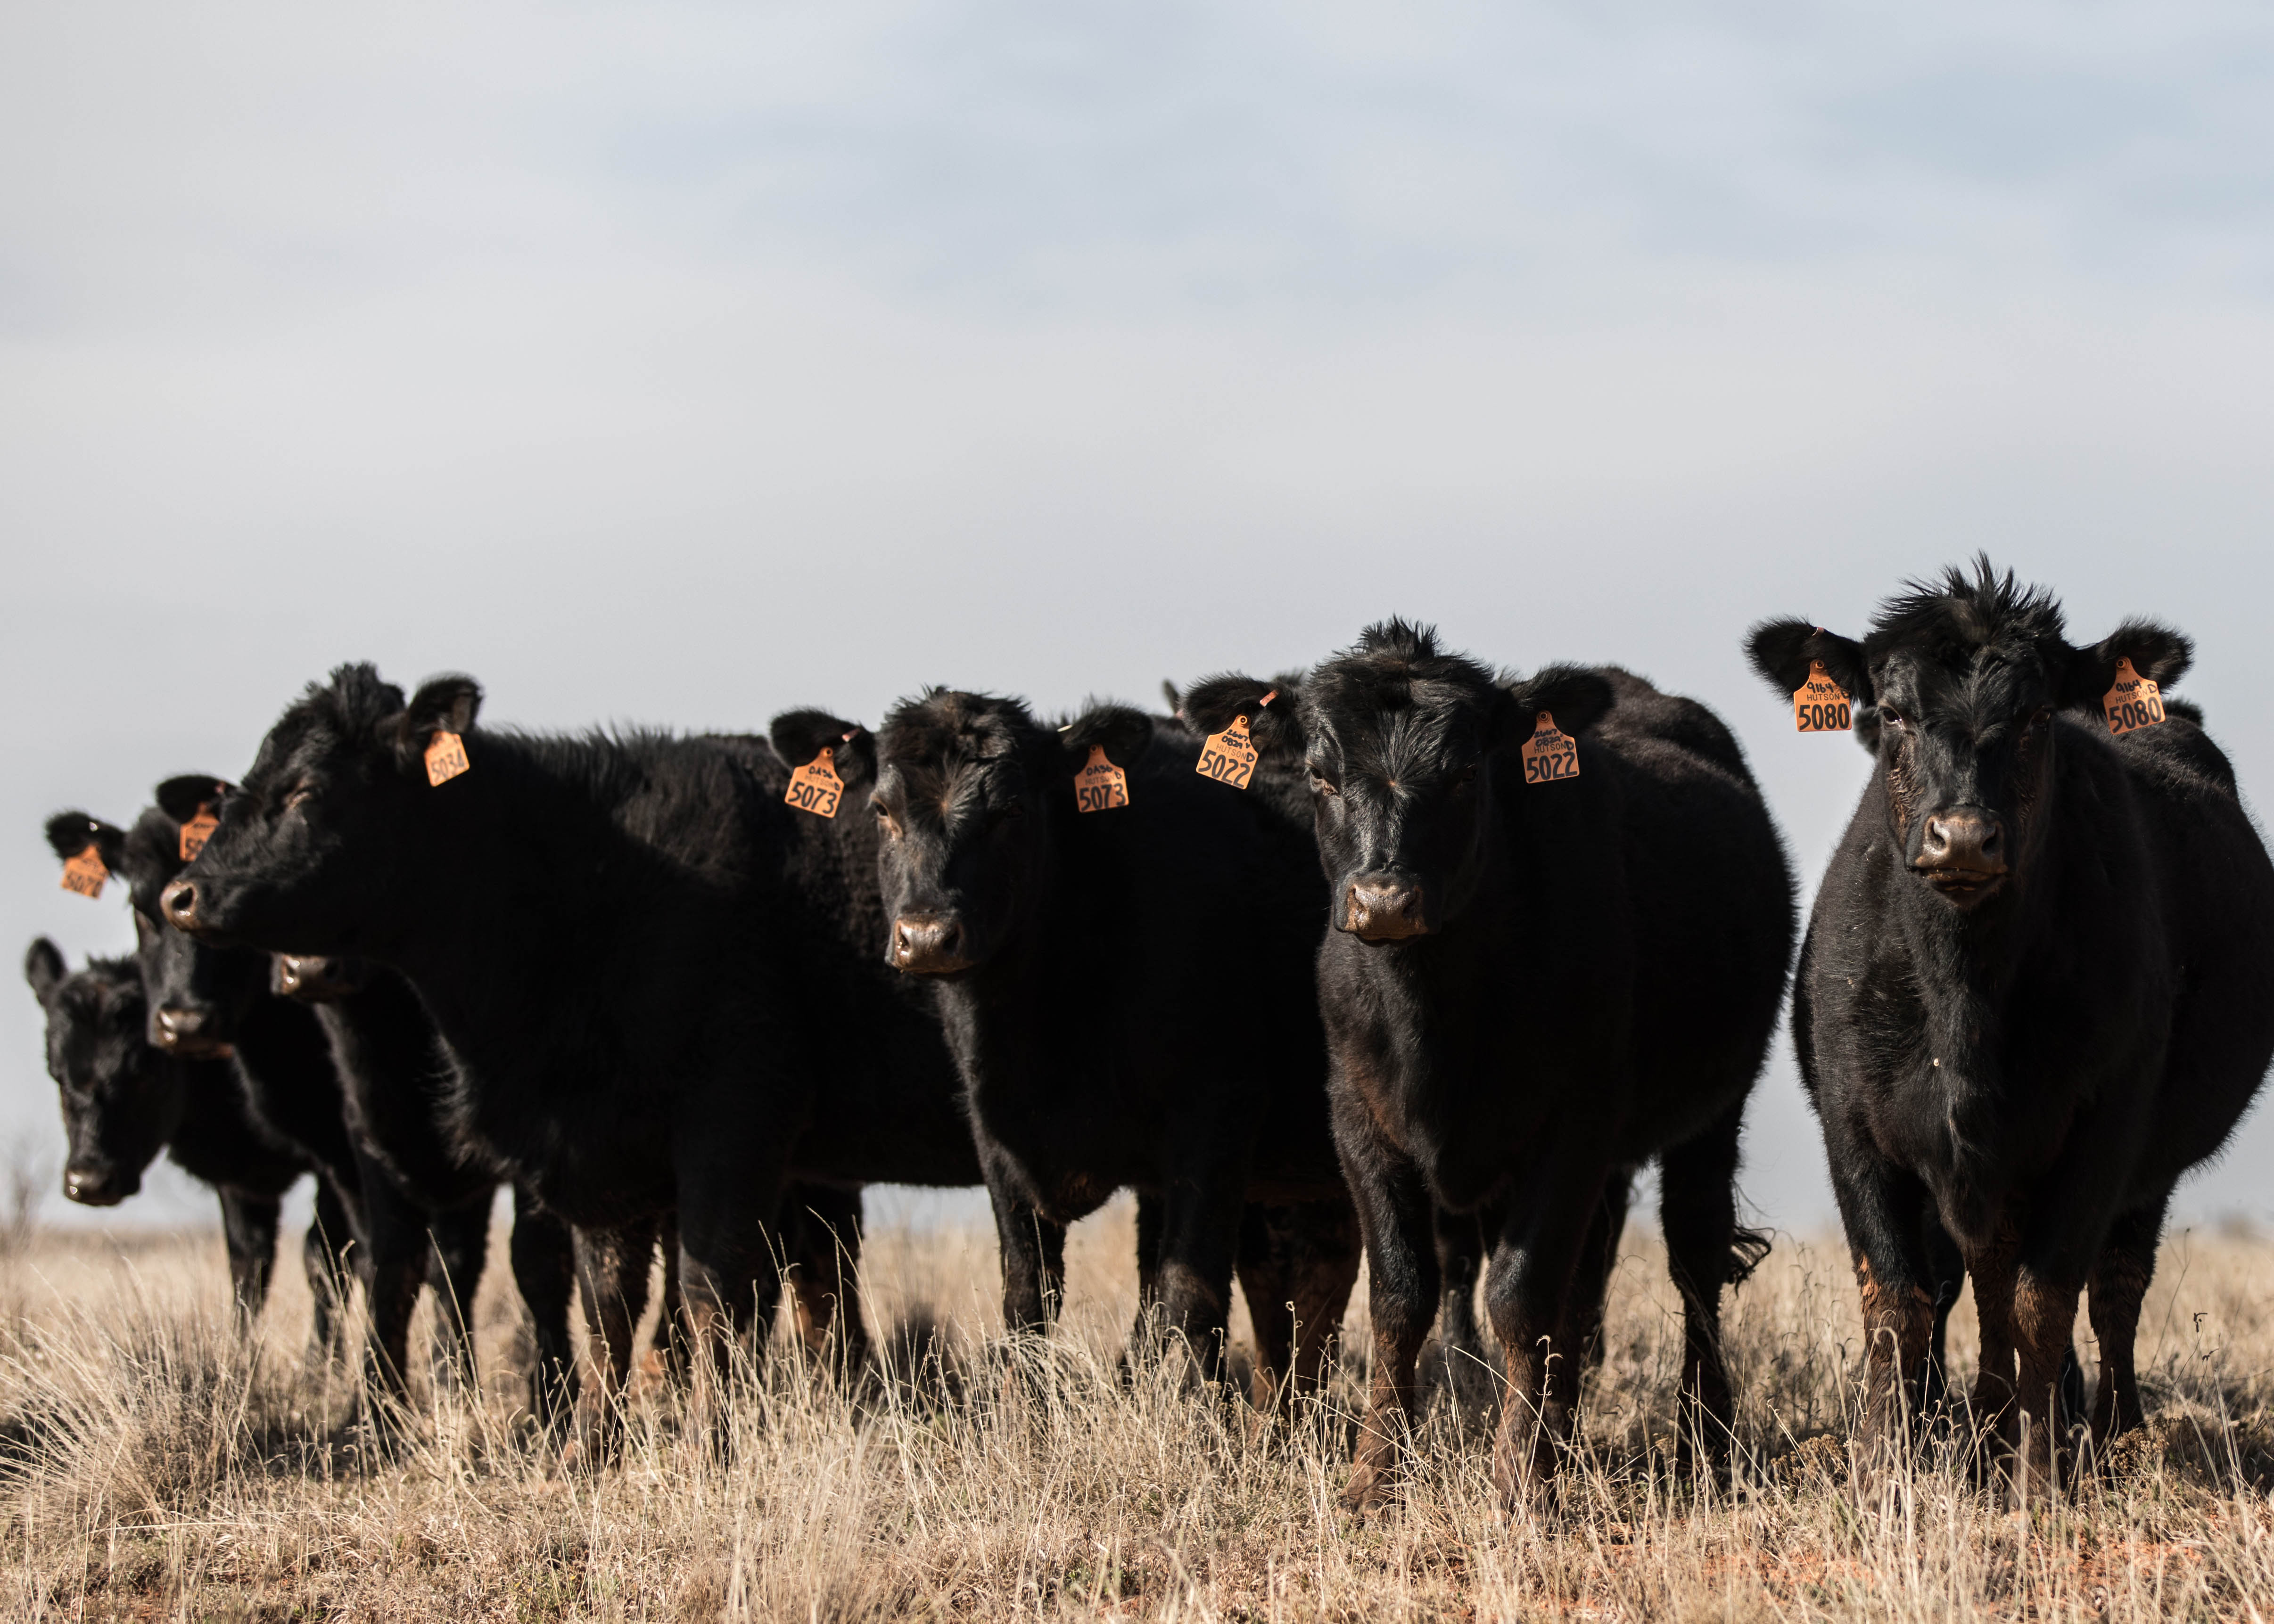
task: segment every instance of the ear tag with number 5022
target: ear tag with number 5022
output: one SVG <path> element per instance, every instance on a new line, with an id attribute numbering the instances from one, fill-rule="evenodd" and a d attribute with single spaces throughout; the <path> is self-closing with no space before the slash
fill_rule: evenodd
<path id="1" fill-rule="evenodd" d="M 1247 715 L 1240 714 L 1223 731 L 1207 736 L 1195 771 L 1201 775 L 1243 790 L 1249 786 L 1260 757 L 1250 735 Z M 1259 702 L 1258 708 L 1269 705 L 1276 695 L 1276 688 L 1268 691 Z"/>
<path id="2" fill-rule="evenodd" d="M 1852 727 L 1851 697 L 1827 674 L 1823 660 L 1811 660 L 1809 676 L 1793 695 L 1796 730 L 1800 732 L 1845 731 Z"/>
<path id="3" fill-rule="evenodd" d="M 2158 724 L 2167 719 L 2157 681 L 2139 675 L 2128 658 L 2119 658 L 2113 684 L 2104 697 L 2105 714 L 2112 736 L 2120 736 L 2141 728 Z"/>
<path id="4" fill-rule="evenodd" d="M 1078 811 L 1084 814 L 1125 807 L 1130 804 L 1126 773 L 1105 756 L 1102 745 L 1092 744 L 1087 763 L 1077 771 L 1074 781 Z"/>
<path id="5" fill-rule="evenodd" d="M 812 761 L 793 770 L 784 799 L 787 804 L 826 819 L 836 816 L 845 785 L 833 766 L 833 746 L 823 746 Z"/>
<path id="6" fill-rule="evenodd" d="M 1534 733 L 1520 747 L 1526 784 L 1575 778 L 1580 774 L 1576 739 L 1557 729 L 1550 711 L 1542 709 L 1537 716 Z"/>
<path id="7" fill-rule="evenodd" d="M 94 843 L 91 841 L 79 853 L 64 861 L 60 888 L 92 899 L 99 898 L 109 874 Z"/>
<path id="8" fill-rule="evenodd" d="M 439 787 L 451 779 L 470 771 L 470 764 L 461 737 L 453 732 L 444 730 L 436 732 L 425 754 L 425 763 L 431 786 Z"/>
<path id="9" fill-rule="evenodd" d="M 179 826 L 178 850 L 180 860 L 184 862 L 193 860 L 204 847 L 218 823 L 210 802 L 201 802 L 194 816 Z"/>

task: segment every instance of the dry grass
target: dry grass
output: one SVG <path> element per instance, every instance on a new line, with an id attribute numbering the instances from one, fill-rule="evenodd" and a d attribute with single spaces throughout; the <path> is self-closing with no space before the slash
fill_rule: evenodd
<path id="1" fill-rule="evenodd" d="M 1853 1292 L 1839 1249 L 1785 1242 L 1732 1309 L 1749 1472 L 1727 1493 L 1670 1482 L 1663 1469 L 1679 1335 L 1657 1258 L 1638 1244 L 1622 1266 L 1587 1432 L 1593 1454 L 1556 1520 L 1510 1525 L 1495 1512 L 1481 1440 L 1435 1410 L 1399 1509 L 1364 1525 L 1337 1514 L 1355 1376 L 1313 1425 L 1275 1432 L 1160 1380 L 1119 1380 L 1117 1352 L 1133 1304 L 1128 1213 L 1117 1208 L 1076 1232 L 1069 1324 L 1047 1349 L 1005 1350 L 996 1334 L 991 1238 L 962 1231 L 872 1237 L 870 1314 L 877 1327 L 936 1327 L 943 1358 L 886 1391 L 852 1400 L 782 1362 L 743 1384 L 724 1447 L 681 1433 L 673 1393 L 651 1388 L 635 1400 L 624 1458 L 605 1471 L 562 1479 L 516 1422 L 513 1372 L 526 1342 L 501 1267 L 486 1282 L 479 1312 L 486 1391 L 421 1399 L 405 1437 L 382 1448 L 356 1426 L 344 1379 L 301 1362 L 308 1305 L 294 1269 L 249 1347 L 228 1335 L 219 1242 L 201 1236 L 116 1244 L 44 1237 L 0 1262 L 0 1611 L 11 1619 L 857 1619 L 912 1616 L 1230 1619 L 2274 1619 L 2274 1248 L 2246 1236 L 2180 1237 L 2166 1251 L 2142 1350 L 2156 1423 L 2075 1505 L 2009 1515 L 1976 1488 L 1949 1447 L 1885 1500 L 1864 1501 L 1846 1484 L 1843 1416 L 1856 1339 Z"/>

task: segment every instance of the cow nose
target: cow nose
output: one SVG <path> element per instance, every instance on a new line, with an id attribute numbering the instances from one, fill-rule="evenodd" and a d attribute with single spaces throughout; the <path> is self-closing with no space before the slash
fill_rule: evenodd
<path id="1" fill-rule="evenodd" d="M 1398 940 L 1427 934 L 1424 891 L 1419 884 L 1397 878 L 1363 878 L 1352 882 L 1347 892 L 1344 929 L 1364 940 L 1376 942 Z"/>
<path id="2" fill-rule="evenodd" d="M 161 897 L 162 911 L 169 922 L 179 929 L 192 932 L 198 929 L 200 922 L 197 913 L 198 897 L 195 883 L 188 879 L 177 879 L 166 887 Z"/>
<path id="3" fill-rule="evenodd" d="M 301 991 L 305 982 L 305 965 L 306 961 L 291 955 L 278 954 L 273 959 L 272 991 L 279 996 L 294 996 Z"/>
<path id="4" fill-rule="evenodd" d="M 214 1052 L 218 1046 L 212 1035 L 213 1019 L 207 1010 L 168 1004 L 158 1006 L 151 1017 L 152 1041 L 157 1048 L 184 1055 L 200 1055 Z"/>
<path id="5" fill-rule="evenodd" d="M 1983 809 L 1963 808 L 1929 816 L 1923 826 L 1921 852 L 1915 867 L 1955 876 L 1990 878 L 2007 872 L 2002 821 L 1996 814 Z"/>
<path id="6" fill-rule="evenodd" d="M 64 1183 L 66 1198 L 76 1203 L 98 1207 L 116 1205 L 125 1193 L 117 1188 L 111 1169 L 105 1167 L 85 1165 L 66 1168 Z"/>
<path id="7" fill-rule="evenodd" d="M 960 922 L 952 915 L 915 914 L 899 916 L 892 928 L 891 961 L 895 968 L 915 974 L 942 974 L 968 967 L 973 961 L 965 954 L 965 936 Z"/>

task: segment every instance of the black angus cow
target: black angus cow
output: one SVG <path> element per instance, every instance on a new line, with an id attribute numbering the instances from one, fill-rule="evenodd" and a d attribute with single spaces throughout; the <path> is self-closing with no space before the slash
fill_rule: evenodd
<path id="1" fill-rule="evenodd" d="M 265 1302 L 273 1269 L 282 1198 L 310 1166 L 305 1159 L 259 1128 L 245 1108 L 241 1090 L 225 1059 L 181 1059 L 147 1043 L 147 1008 L 139 967 L 133 959 L 94 958 L 72 973 L 53 943 L 40 937 L 26 952 L 25 974 L 45 1013 L 47 1065 L 59 1089 L 68 1145 L 63 1186 L 68 1199 L 95 1207 L 113 1207 L 139 1192 L 145 1171 L 162 1152 L 219 1197 L 236 1314 L 241 1327 Z M 345 1237 L 344 1222 L 328 1226 L 320 1216 L 310 1230 L 304 1253 L 317 1304 L 319 1346 L 329 1342 L 329 1313 L 339 1261 L 328 1249 Z"/>
<path id="2" fill-rule="evenodd" d="M 165 898 L 166 918 L 190 933 L 294 953 L 360 955 L 402 972 L 432 1015 L 454 1059 L 454 1108 L 462 1132 L 576 1227 L 588 1321 L 614 1380 L 624 1374 L 652 1237 L 674 1212 L 686 1318 L 698 1333 L 764 1330 L 780 1288 L 778 1222 L 787 1183 L 972 1184 L 980 1179 L 951 1064 L 927 1004 L 875 954 L 875 837 L 865 818 L 820 819 L 783 803 L 789 771 L 764 740 L 737 737 L 533 736 L 476 729 L 479 688 L 463 676 L 431 680 L 409 700 L 367 665 L 344 665 L 287 710 L 221 809 L 218 830 Z M 455 741 L 466 767 L 454 775 L 428 766 Z M 604 1417 L 594 1382 L 579 1407 L 589 1424 Z"/>
<path id="3" fill-rule="evenodd" d="M 1686 1305 L 1682 1440 L 1725 1447 L 1731 1401 L 1720 1346 L 1719 1296 L 1757 1261 L 1766 1241 L 1736 1225 L 1734 1184 L 1743 1112 L 1773 1027 L 1795 930 L 1791 879 L 1780 839 L 1732 736 L 1710 712 L 1619 669 L 1552 666 L 1515 680 L 1438 648 L 1429 630 L 1391 620 L 1311 673 L 1292 713 L 1276 718 L 1306 751 L 1318 844 L 1332 893 L 1331 925 L 1316 955 L 1336 1136 L 1365 1231 L 1376 1347 L 1368 1413 L 1344 1503 L 1365 1510 L 1387 1496 L 1412 1391 L 1416 1355 L 1438 1303 L 1431 1202 L 1459 1211 L 1498 1200 L 1502 1216 L 1485 1293 L 1510 1387 L 1495 1447 L 1495 1478 L 1511 1501 L 1546 1490 L 1574 1422 L 1581 1358 L 1617 1235 L 1628 1170 L 1656 1159 L 1670 1272 Z M 1576 763 L 1526 769 L 1525 748 L 1544 712 L 1576 747 Z"/>
<path id="4" fill-rule="evenodd" d="M 1156 1236 L 1148 1236 L 1160 1325 L 1184 1336 L 1205 1372 L 1216 1370 L 1237 1266 L 1258 1335 L 1258 1397 L 1281 1379 L 1314 1387 L 1358 1269 L 1358 1241 L 1324 1113 L 1322 1042 L 1310 967 L 1325 904 L 1307 835 L 1194 770 L 1201 741 L 1181 726 L 1119 706 L 1095 707 L 1062 729 L 1041 726 L 1017 700 L 934 689 L 895 707 L 880 729 L 870 818 L 884 831 L 879 868 L 889 923 L 872 942 L 893 967 L 928 981 L 960 1071 L 1003 1245 L 1005 1320 L 1015 1328 L 1046 1326 L 1059 1287 L 1061 1259 L 1035 1242 L 1026 1214 L 1072 1222 L 1126 1184 L 1156 1197 Z M 1126 807 L 1078 812 L 1075 779 L 1095 748 L 1127 773 Z"/>
<path id="5" fill-rule="evenodd" d="M 1768 621 L 1751 634 L 1753 663 L 1785 694 L 1801 688 L 1817 660 L 1858 706 L 1875 707 L 1878 766 L 1820 888 L 1797 974 L 1793 1030 L 1803 1076 L 1821 1123 L 1869 1334 L 1866 1427 L 1879 1447 L 1899 1445 L 1916 1402 L 1934 1319 L 1927 1237 L 1938 1223 L 1962 1248 L 1981 1320 L 1984 1353 L 1973 1407 L 2019 1453 L 2023 1480 L 2039 1492 L 2059 1479 L 2055 1391 L 2083 1290 L 2102 1361 L 2090 1421 L 2097 1440 L 2140 1424 L 2134 1338 L 2170 1194 L 2181 1174 L 2219 1149 L 2256 1091 L 2274 1049 L 2274 868 L 2240 800 L 2231 764 L 2186 709 L 2116 738 L 2099 711 L 2123 662 L 2159 685 L 2184 673 L 2192 649 L 2177 631 L 2136 620 L 2085 649 L 2067 643 L 2058 602 L 1980 560 L 1887 601 L 1860 643 L 1797 620 Z"/>

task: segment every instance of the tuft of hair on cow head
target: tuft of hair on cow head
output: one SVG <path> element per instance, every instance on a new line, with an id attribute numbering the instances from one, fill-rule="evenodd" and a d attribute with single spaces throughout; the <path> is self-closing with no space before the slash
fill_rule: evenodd
<path id="1" fill-rule="evenodd" d="M 2128 658 L 2136 674 L 2165 687 L 2179 680 L 2192 665 L 2192 642 L 2179 631 L 2150 620 L 2132 620 L 2122 623 L 2115 632 L 2095 645 L 2074 650 L 2059 688 L 2063 705 L 2097 709 L 2115 681 L 2118 661 Z"/>
<path id="2" fill-rule="evenodd" d="M 859 724 L 817 709 L 798 709 L 780 713 L 769 723 L 768 736 L 772 748 L 786 766 L 794 769 L 812 762 L 825 747 L 833 750 L 833 769 L 849 791 L 857 785 L 875 780 L 878 751 L 875 735 Z"/>
<path id="3" fill-rule="evenodd" d="M 1126 770 L 1133 765 L 1153 737 L 1154 721 L 1148 715 L 1133 707 L 1114 703 L 1091 703 L 1059 730 L 1060 770 L 1070 776 L 1084 764 L 1093 746 L 1103 747 L 1107 760 Z"/>
<path id="4" fill-rule="evenodd" d="M 391 718 L 391 744 L 398 769 L 407 775 L 425 776 L 425 753 L 438 733 L 448 732 L 463 739 L 473 727 L 483 696 L 481 687 L 471 676 L 448 673 L 422 683 L 397 718 Z"/>
<path id="5" fill-rule="evenodd" d="M 1872 703 L 1872 688 L 1862 643 L 1821 629 L 1807 620 L 1786 618 L 1758 622 L 1747 635 L 1747 649 L 1755 669 L 1788 701 L 1809 680 L 1813 662 L 1822 660 L 1826 674 L 1846 692 L 1856 712 Z"/>
<path id="6" fill-rule="evenodd" d="M 195 817 L 201 807 L 209 807 L 217 812 L 221 800 L 232 788 L 228 783 L 209 775 L 193 774 L 171 778 L 158 785 L 154 797 L 159 808 L 177 823 L 186 823 Z"/>
<path id="7" fill-rule="evenodd" d="M 62 951 L 50 939 L 41 936 L 34 940 L 27 950 L 24 962 L 25 977 L 41 1005 L 49 1004 L 68 973 Z"/>
<path id="8" fill-rule="evenodd" d="M 1590 729 L 1611 710 L 1615 699 L 1611 685 L 1598 671 L 1575 665 L 1561 664 L 1543 667 L 1530 677 L 1506 680 L 1501 686 L 1505 697 L 1495 716 L 1492 742 L 1496 747 L 1515 747 L 1532 735 L 1540 711 L 1551 712 L 1557 729 L 1574 738 Z"/>
<path id="9" fill-rule="evenodd" d="M 1261 758 L 1301 759 L 1307 743 L 1298 710 L 1300 675 L 1284 674 L 1268 681 L 1241 673 L 1227 673 L 1209 676 L 1185 689 L 1183 714 L 1188 724 L 1205 735 L 1221 732 L 1239 716 L 1246 716 L 1250 739 Z M 1261 703 L 1266 694 L 1274 695 L 1269 704 Z"/>
<path id="10" fill-rule="evenodd" d="M 124 831 L 80 811 L 72 810 L 56 814 L 46 822 L 45 833 L 51 850 L 61 860 L 77 857 L 92 841 L 104 867 L 116 874 L 123 865 L 126 838 Z"/>

